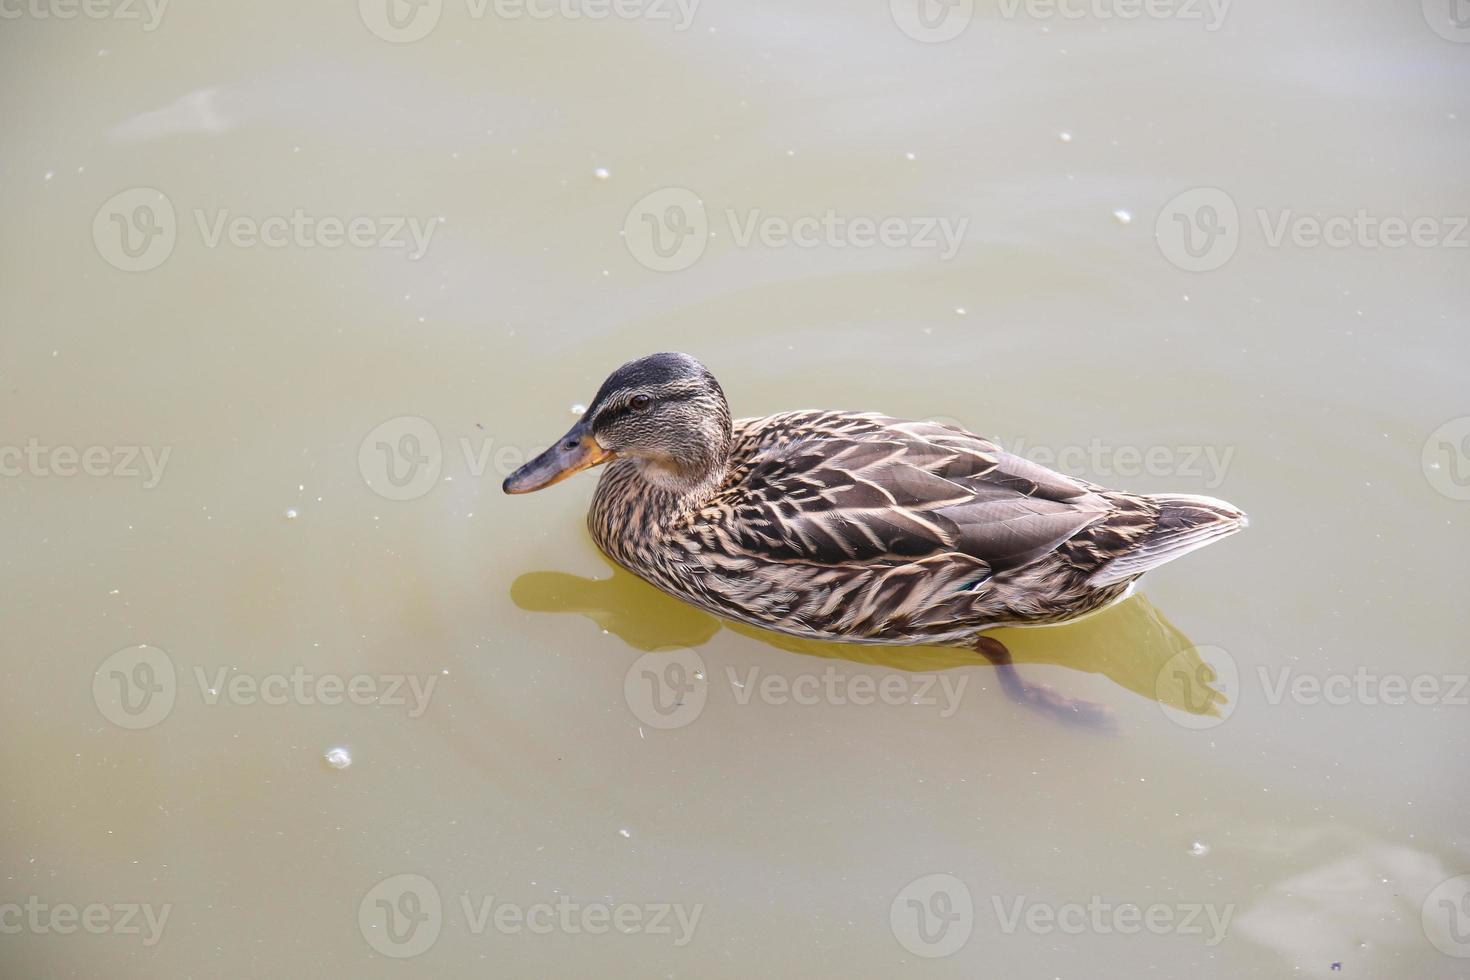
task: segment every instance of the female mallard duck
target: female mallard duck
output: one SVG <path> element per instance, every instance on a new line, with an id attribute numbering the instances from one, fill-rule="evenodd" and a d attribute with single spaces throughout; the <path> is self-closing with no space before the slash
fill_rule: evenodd
<path id="1" fill-rule="evenodd" d="M 1105 489 L 1007 453 L 986 439 L 948 425 L 837 411 L 800 411 L 732 422 L 722 387 L 698 360 L 682 353 L 660 353 L 629 362 L 609 376 L 580 420 L 558 442 L 505 480 L 505 493 L 531 493 L 606 461 L 588 517 L 593 539 L 611 559 L 666 592 L 729 619 L 805 638 L 865 644 L 936 644 L 973 648 L 995 662 L 1008 694 L 1043 708 L 1077 714 L 1084 706 L 1019 681 L 1003 644 L 979 634 L 992 627 L 1049 624 L 1076 618 L 1122 597 L 1142 573 L 1244 528 L 1246 515 L 1223 500 L 1184 494 L 1141 495 Z"/>

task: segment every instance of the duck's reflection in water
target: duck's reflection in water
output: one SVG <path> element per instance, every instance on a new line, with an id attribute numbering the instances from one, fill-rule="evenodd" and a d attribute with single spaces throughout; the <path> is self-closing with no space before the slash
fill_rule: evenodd
<path id="1" fill-rule="evenodd" d="M 523 573 L 512 583 L 511 599 L 527 611 L 581 614 L 641 651 L 700 646 L 724 628 L 794 653 L 919 672 L 931 672 L 964 667 L 991 666 L 978 652 L 959 648 L 928 646 L 870 646 L 805 640 L 722 620 L 663 593 L 620 568 L 611 565 L 611 578 L 594 579 L 553 571 Z M 1103 675 L 1124 688 L 1190 716 L 1218 716 L 1227 700 L 1215 673 L 1185 635 L 1140 593 L 1121 602 L 1072 623 L 1038 628 L 1002 628 L 987 633 L 1007 646 L 1016 663 L 1052 664 Z"/>

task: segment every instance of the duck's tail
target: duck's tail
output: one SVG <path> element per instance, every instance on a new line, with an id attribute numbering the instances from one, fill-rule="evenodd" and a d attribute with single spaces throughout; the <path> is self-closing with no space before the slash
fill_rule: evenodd
<path id="1" fill-rule="evenodd" d="M 1087 584 L 1096 587 L 1107 586 L 1136 576 L 1230 535 L 1248 526 L 1248 518 L 1241 510 L 1224 501 L 1206 496 L 1187 494 L 1153 494 L 1146 498 L 1160 508 L 1155 526 L 1133 549 L 1107 563 L 1092 574 Z"/>

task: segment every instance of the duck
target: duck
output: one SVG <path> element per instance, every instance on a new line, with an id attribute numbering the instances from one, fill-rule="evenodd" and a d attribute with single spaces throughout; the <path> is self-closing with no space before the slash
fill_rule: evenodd
<path id="1" fill-rule="evenodd" d="M 982 655 L 998 669 L 1001 686 L 1013 699 L 1072 721 L 1097 722 L 1101 708 L 1022 680 L 1005 645 L 985 634 L 999 627 L 1044 626 L 1077 620 L 1126 598 L 1141 575 L 1247 527 L 1246 513 L 1221 499 L 1186 493 L 1139 494 L 1111 489 L 1041 466 L 957 425 L 864 412 L 810 409 L 734 420 L 721 384 L 699 360 L 685 353 L 663 352 L 637 358 L 612 371 L 571 430 L 503 481 L 505 494 L 523 494 L 545 489 L 591 467 L 604 466 L 586 518 L 593 541 L 609 559 L 655 587 L 716 616 L 794 637 L 839 643 L 963 647 Z"/>

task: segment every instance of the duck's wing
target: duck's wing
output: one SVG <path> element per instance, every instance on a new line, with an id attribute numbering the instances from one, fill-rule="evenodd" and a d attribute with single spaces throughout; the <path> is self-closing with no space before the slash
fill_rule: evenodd
<path id="1" fill-rule="evenodd" d="M 964 557 L 981 575 L 1033 562 L 1115 510 L 1111 502 L 1088 485 L 1008 453 L 979 436 L 944 424 L 840 413 L 805 413 L 774 417 L 748 434 L 721 506 L 720 530 L 727 550 L 770 561 L 839 566 L 893 566 L 941 556 Z"/>

